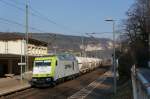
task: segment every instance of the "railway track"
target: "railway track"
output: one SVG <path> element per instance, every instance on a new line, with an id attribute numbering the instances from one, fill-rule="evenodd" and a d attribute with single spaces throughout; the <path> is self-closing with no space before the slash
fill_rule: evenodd
<path id="1" fill-rule="evenodd" d="M 97 69 L 96 70 L 85 74 L 73 80 L 65 81 L 65 82 L 58 85 L 54 87 L 44 88 L 31 88 L 17 92 L 4 96 L 3 95 L 0 99 L 65 99 L 70 96 L 79 91 L 83 88 L 87 86 L 92 82 L 95 80 L 103 74 L 109 69 L 109 66 L 105 66 L 107 67 L 101 67 Z"/>

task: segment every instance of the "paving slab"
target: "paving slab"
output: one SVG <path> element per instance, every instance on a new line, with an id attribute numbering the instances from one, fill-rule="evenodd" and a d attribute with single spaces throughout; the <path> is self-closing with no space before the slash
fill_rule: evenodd
<path id="1" fill-rule="evenodd" d="M 14 77 L 13 78 L 7 77 L 5 78 L 0 78 L 0 96 L 6 95 L 11 93 L 26 89 L 31 87 L 31 86 L 28 81 L 24 80 L 21 80 Z"/>
<path id="2" fill-rule="evenodd" d="M 113 87 L 112 88 L 113 80 L 113 75 L 112 71 L 107 71 L 109 72 L 103 73 L 105 74 L 101 76 L 96 80 L 94 81 L 86 87 L 82 89 L 76 93 L 69 97 L 67 98 L 70 99 L 110 99 L 110 95 L 112 94 L 113 90 L 112 91 Z"/>

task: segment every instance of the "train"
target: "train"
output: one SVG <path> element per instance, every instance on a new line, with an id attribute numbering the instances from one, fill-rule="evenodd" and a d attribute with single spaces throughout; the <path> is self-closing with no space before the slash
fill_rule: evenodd
<path id="1" fill-rule="evenodd" d="M 93 70 L 101 65 L 102 65 L 102 59 L 95 58 L 79 57 L 75 56 L 71 54 L 68 54 L 64 53 L 66 54 L 49 55 L 47 56 L 37 57 L 34 59 L 33 68 L 33 72 L 31 82 L 30 80 L 31 86 L 40 87 L 54 86 L 59 83 L 62 82 L 67 79 L 74 79 L 74 78 L 79 76 L 80 75 L 88 72 Z"/>

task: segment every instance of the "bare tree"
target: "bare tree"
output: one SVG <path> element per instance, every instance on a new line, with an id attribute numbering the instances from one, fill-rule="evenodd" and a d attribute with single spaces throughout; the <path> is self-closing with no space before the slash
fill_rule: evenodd
<path id="1" fill-rule="evenodd" d="M 130 39 L 131 45 L 131 49 L 134 53 L 134 57 L 136 57 L 137 64 L 140 65 L 145 66 L 147 65 L 148 57 L 148 39 L 150 32 L 149 25 L 150 27 L 150 9 L 149 4 L 150 6 L 150 0 L 136 0 L 135 2 L 127 12 L 126 15 L 127 13 L 128 18 L 124 23 L 125 27 L 124 30 L 127 35 Z"/>

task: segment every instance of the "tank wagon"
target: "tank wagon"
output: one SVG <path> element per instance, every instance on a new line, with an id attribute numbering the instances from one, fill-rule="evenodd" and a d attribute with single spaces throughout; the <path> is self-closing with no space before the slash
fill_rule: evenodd
<path id="1" fill-rule="evenodd" d="M 66 79 L 72 79 L 80 75 L 81 74 L 91 71 L 99 66 L 102 62 L 102 60 L 100 59 L 94 58 L 76 57 L 70 54 L 57 54 L 59 55 L 44 56 L 40 57 L 36 57 L 34 61 L 33 69 L 33 73 L 31 82 L 30 82 L 32 86 L 40 87 L 41 86 L 45 86 L 56 85 L 54 84 L 62 82 Z"/>
<path id="2" fill-rule="evenodd" d="M 81 73 L 85 73 L 93 70 L 101 65 L 102 65 L 102 59 L 94 58 L 80 57 L 76 57 L 77 61 L 78 61 L 79 71 Z"/>

